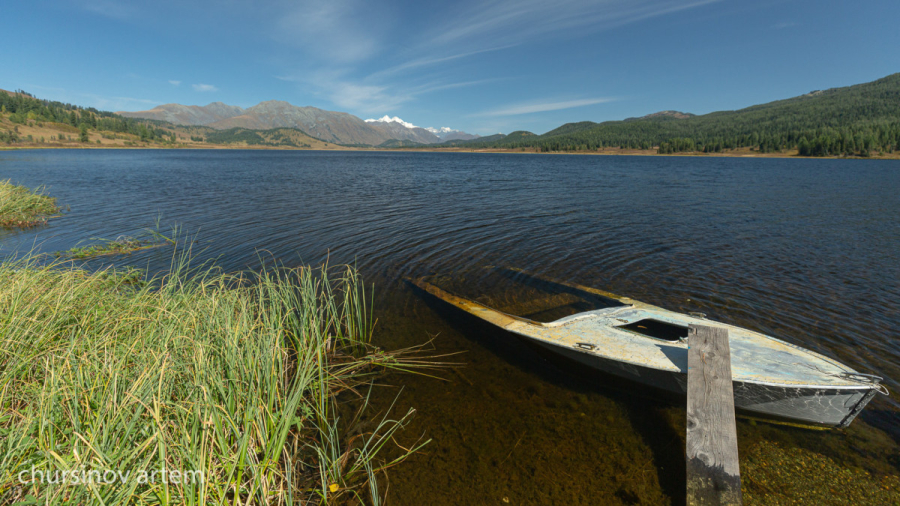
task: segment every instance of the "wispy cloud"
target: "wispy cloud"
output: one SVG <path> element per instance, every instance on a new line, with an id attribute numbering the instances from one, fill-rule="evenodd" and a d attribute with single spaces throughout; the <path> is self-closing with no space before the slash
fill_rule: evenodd
<path id="1" fill-rule="evenodd" d="M 100 15 L 118 20 L 123 20 L 135 17 L 139 14 L 139 7 L 132 3 L 123 2 L 112 0 L 84 0 L 79 2 L 81 7 L 89 11 Z"/>
<path id="2" fill-rule="evenodd" d="M 473 81 L 455 82 L 430 82 L 413 86 L 402 83 L 378 86 L 370 85 L 361 85 L 350 82 L 339 82 L 328 86 L 330 99 L 337 105 L 349 108 L 354 108 L 367 113 L 375 113 L 379 114 L 391 112 L 403 104 L 415 100 L 420 96 L 444 90 L 480 85 L 496 81 L 499 79 L 486 79 Z"/>
<path id="3" fill-rule="evenodd" d="M 790 21 L 783 21 L 785 22 L 780 22 L 772 26 L 773 29 L 779 30 L 793 27 L 798 26 L 798 23 Z"/>
<path id="4" fill-rule="evenodd" d="M 100 110 L 113 111 L 146 109 L 149 106 L 155 106 L 160 104 L 160 101 L 130 97 L 118 96 L 104 96 L 91 93 L 86 93 L 72 92 L 64 88 L 58 87 L 47 87 L 33 84 L 28 86 L 27 89 L 40 95 L 40 98 L 45 98 L 65 102 L 76 103 L 85 106 L 94 107 Z"/>
<path id="5" fill-rule="evenodd" d="M 609 102 L 616 100 L 615 98 L 602 97 L 597 98 L 552 102 L 530 103 L 517 104 L 477 114 L 473 116 L 508 116 L 567 109 Z"/>
<path id="6" fill-rule="evenodd" d="M 420 95 L 444 90 L 461 88 L 466 87 L 475 86 L 506 80 L 503 78 L 492 78 L 488 79 L 484 79 L 468 81 L 454 82 L 448 83 L 435 81 L 409 88 L 409 93 L 413 95 Z"/>
<path id="7" fill-rule="evenodd" d="M 413 98 L 409 95 L 404 93 L 390 92 L 387 86 L 362 85 L 350 82 L 335 82 L 330 87 L 329 97 L 332 102 L 341 107 L 368 112 L 378 112 L 392 110 Z"/>
<path id="8" fill-rule="evenodd" d="M 212 85 L 208 84 L 193 84 L 192 87 L 195 91 L 202 92 L 213 92 L 218 91 L 218 88 Z"/>
<path id="9" fill-rule="evenodd" d="M 423 95 L 449 89 L 476 86 L 500 80 L 501 79 L 488 79 L 453 82 L 442 80 L 432 80 L 420 83 L 398 80 L 387 82 L 369 77 L 354 79 L 349 76 L 346 69 L 333 69 L 304 74 L 275 76 L 279 80 L 297 83 L 309 88 L 316 94 L 325 98 L 340 108 L 370 114 L 382 115 L 390 112 L 404 104 L 414 100 Z"/>
<path id="10" fill-rule="evenodd" d="M 377 113 L 395 108 L 411 99 L 410 95 L 396 91 L 388 91 L 389 85 L 369 83 L 364 80 L 356 80 L 349 78 L 347 69 L 332 69 L 319 70 L 314 72 L 301 72 L 294 75 L 274 76 L 280 80 L 297 83 L 310 90 L 314 94 L 325 98 L 339 107 L 369 113 Z"/>
<path id="11" fill-rule="evenodd" d="M 496 44 L 520 44 L 553 34 L 581 34 L 598 31 L 717 2 L 721 0 L 560 0 L 549 2 L 545 0 L 499 0 L 490 2 L 477 2 L 461 10 L 437 30 L 431 41 L 434 45 L 457 43 L 489 37 Z"/>
<path id="12" fill-rule="evenodd" d="M 444 56 L 423 58 L 416 59 L 376 72 L 368 76 L 370 79 L 383 77 L 423 67 L 445 63 L 475 55 L 507 49 L 514 45 L 505 45 L 490 48 L 471 51 Z"/>
<path id="13" fill-rule="evenodd" d="M 287 75 L 278 78 L 296 82 L 300 91 L 331 103 L 336 107 L 359 114 L 396 114 L 395 109 L 429 94 L 511 78 L 516 67 L 480 63 L 499 61 L 498 54 L 520 45 L 539 44 L 548 39 L 575 37 L 714 3 L 721 0 L 480 0 L 464 0 L 416 9 L 390 2 L 385 3 L 362 0 L 273 0 L 260 4 L 247 0 L 227 0 L 211 10 L 212 0 L 181 2 L 170 0 L 119 2 L 112 0 L 71 0 L 86 10 L 121 19 L 159 23 L 166 19 L 190 19 L 208 9 L 216 22 L 201 24 L 253 32 L 255 38 L 277 42 L 274 49 L 268 57 Z M 491 112 L 496 116 L 555 110 L 579 101 L 557 102 L 542 104 L 525 104 Z M 198 92 L 218 92 L 217 85 L 193 83 L 192 89 Z M 172 86 L 179 87 L 182 81 L 168 80 Z"/>
<path id="14" fill-rule="evenodd" d="M 464 81 L 451 78 L 468 60 L 549 37 L 594 32 L 713 3 L 721 0 L 560 0 L 554 3 L 543 0 L 472 0 L 454 5 L 432 23 L 418 23 L 419 30 L 376 31 L 370 28 L 378 24 L 364 17 L 362 0 L 301 0 L 302 9 L 284 17 L 279 24 L 281 31 L 331 58 L 312 72 L 305 66 L 300 80 L 338 106 L 365 113 L 384 114 L 425 94 L 465 86 L 471 86 L 509 77 L 493 75 L 483 70 Z M 590 105 L 584 100 L 541 104 L 528 104 L 492 112 L 494 116 L 520 114 Z M 395 53 L 380 59 L 399 61 L 394 65 L 364 73 L 358 71 L 387 47 L 395 48 Z"/>
<path id="15" fill-rule="evenodd" d="M 322 60 L 341 63 L 358 62 L 382 50 L 382 36 L 387 19 L 380 3 L 361 0 L 301 0 L 291 3 L 289 8 L 278 13 L 273 36 L 281 42 L 306 50 L 309 56 Z"/>
<path id="16" fill-rule="evenodd" d="M 84 95 L 95 108 L 102 110 L 118 111 L 123 110 L 144 109 L 148 106 L 155 106 L 160 104 L 160 101 L 136 98 L 128 97 L 105 97 L 89 94 Z"/>

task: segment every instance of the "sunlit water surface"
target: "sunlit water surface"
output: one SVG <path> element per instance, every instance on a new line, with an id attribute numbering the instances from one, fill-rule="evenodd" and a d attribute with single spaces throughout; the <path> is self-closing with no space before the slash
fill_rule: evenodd
<path id="1" fill-rule="evenodd" d="M 900 164 L 893 161 L 340 152 L 43 150 L 0 152 L 0 178 L 33 187 L 43 185 L 70 211 L 43 228 L 22 232 L 0 231 L 0 256 L 29 250 L 60 251 L 89 239 L 134 234 L 161 218 L 163 226 L 178 224 L 197 241 L 193 247 L 196 260 L 213 259 L 226 270 L 254 269 L 274 259 L 286 265 L 355 263 L 376 289 L 377 344 L 396 349 L 432 340 L 435 353 L 465 352 L 452 358 L 467 366 L 440 374 L 445 380 L 391 375 L 374 394 L 380 411 L 396 399 L 395 416 L 414 406 L 418 411 L 399 441 L 411 445 L 421 436 L 433 441 L 403 465 L 390 469 L 381 487 L 391 504 L 519 504 L 682 503 L 684 409 L 595 378 L 581 378 L 551 363 L 511 336 L 474 322 L 409 288 L 403 278 L 434 274 L 468 296 L 513 309 L 535 302 L 529 288 L 497 282 L 489 266 L 510 266 L 603 289 L 678 311 L 701 311 L 713 319 L 757 330 L 836 358 L 863 372 L 884 376 L 891 391 L 900 391 Z M 745 498 L 748 503 L 866 502 L 868 487 L 892 488 L 899 473 L 900 406 L 893 398 L 877 397 L 848 431 L 813 432 L 739 420 L 738 429 Z M 163 270 L 171 260 L 172 249 L 160 248 L 110 259 L 116 264 Z M 854 485 L 831 487 L 814 481 L 832 467 Z M 805 458 L 824 468 L 807 471 Z"/>

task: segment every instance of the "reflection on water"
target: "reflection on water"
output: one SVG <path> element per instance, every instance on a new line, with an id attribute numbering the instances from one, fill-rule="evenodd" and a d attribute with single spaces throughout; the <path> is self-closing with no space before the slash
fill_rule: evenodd
<path id="1" fill-rule="evenodd" d="M 72 211 L 43 229 L 24 232 L 0 231 L 0 255 L 31 249 L 57 252 L 91 237 L 113 238 L 152 225 L 158 215 L 196 235 L 195 254 L 229 270 L 256 268 L 272 257 L 286 264 L 355 262 L 377 290 L 378 342 L 387 347 L 409 346 L 432 338 L 438 352 L 464 351 L 465 368 L 443 380 L 392 376 L 387 382 L 405 387 L 378 390 L 384 407 L 399 393 L 399 404 L 416 406 L 418 414 L 403 436 L 411 442 L 423 434 L 434 441 L 406 465 L 387 471 L 388 504 L 538 504 L 659 503 L 684 501 L 683 409 L 593 377 L 579 377 L 552 364 L 513 337 L 448 310 L 409 288 L 403 278 L 429 275 L 466 296 L 503 310 L 550 321 L 598 303 L 560 293 L 539 297 L 540 286 L 530 286 L 487 267 L 508 266 L 613 292 L 677 311 L 702 311 L 714 319 L 757 330 L 836 358 L 861 371 L 885 376 L 892 391 L 900 391 L 900 348 L 897 344 L 900 302 L 900 166 L 894 161 L 793 160 L 464 154 L 219 151 L 42 151 L 0 152 L 0 178 L 31 186 L 44 185 Z M 814 432 L 739 421 L 738 433 L 747 502 L 877 502 L 885 497 L 864 495 L 897 486 L 900 421 L 898 399 L 879 396 L 847 431 Z M 171 250 L 155 249 L 113 259 L 118 264 L 164 269 L 170 262 Z M 820 482 L 809 481 L 806 496 L 798 497 L 806 464 L 820 478 L 837 469 L 849 485 L 833 487 L 823 500 Z"/>

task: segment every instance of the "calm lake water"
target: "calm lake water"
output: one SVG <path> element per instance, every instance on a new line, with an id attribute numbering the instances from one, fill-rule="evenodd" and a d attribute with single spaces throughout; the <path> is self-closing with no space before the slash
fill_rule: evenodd
<path id="1" fill-rule="evenodd" d="M 860 371 L 884 376 L 893 397 L 878 396 L 846 431 L 810 431 L 739 420 L 738 429 L 745 500 L 751 504 L 873 502 L 889 497 L 900 476 L 900 333 L 900 163 L 894 161 L 337 152 L 44 150 L 0 152 L 0 178 L 31 187 L 43 185 L 70 211 L 44 228 L 24 232 L 0 231 L 0 256 L 28 250 L 59 251 L 95 237 L 113 238 L 152 226 L 159 215 L 163 226 L 178 223 L 194 239 L 198 259 L 213 259 L 226 270 L 253 269 L 274 258 L 287 265 L 355 263 L 376 289 L 377 342 L 387 349 L 433 341 L 434 353 L 455 353 L 465 368 L 440 373 L 446 380 L 390 375 L 376 392 L 376 405 L 385 410 L 396 397 L 395 415 L 415 406 L 417 414 L 400 439 L 405 446 L 422 437 L 433 441 L 406 463 L 387 472 L 387 504 L 520 504 L 683 503 L 684 409 L 602 381 L 573 377 L 507 334 L 473 322 L 410 289 L 403 278 L 435 274 L 472 297 L 510 306 L 531 292 L 495 281 L 488 266 L 510 266 L 599 288 L 678 311 L 701 311 L 713 319 L 760 331 L 838 359 Z M 160 248 L 111 259 L 115 264 L 164 269 L 170 262 L 171 250 Z M 878 488 L 889 496 L 867 496 Z"/>

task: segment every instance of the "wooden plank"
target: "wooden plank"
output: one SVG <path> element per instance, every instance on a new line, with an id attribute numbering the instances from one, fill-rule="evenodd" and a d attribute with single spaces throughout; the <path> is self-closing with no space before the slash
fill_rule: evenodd
<path id="1" fill-rule="evenodd" d="M 729 342 L 727 329 L 690 324 L 688 342 L 687 419 L 686 448 L 687 505 L 739 505 L 742 501 L 735 419 Z"/>

